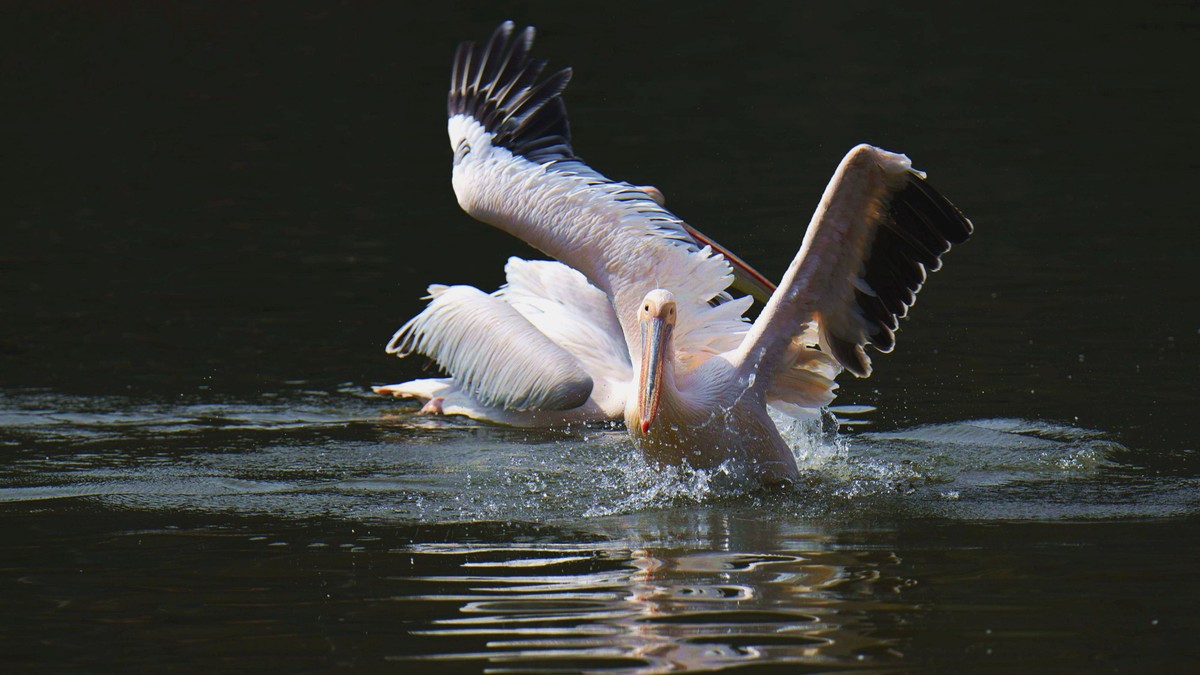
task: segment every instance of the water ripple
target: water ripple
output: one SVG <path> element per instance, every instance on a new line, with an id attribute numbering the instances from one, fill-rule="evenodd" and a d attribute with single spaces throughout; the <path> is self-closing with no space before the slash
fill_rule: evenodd
<path id="1" fill-rule="evenodd" d="M 760 662 L 800 664 L 817 667 L 854 664 L 878 668 L 899 666 L 902 656 L 888 640 L 873 638 L 870 625 L 862 621 L 872 596 L 905 584 L 885 571 L 897 561 L 882 554 L 841 555 L 829 549 L 820 537 L 788 540 L 803 548 L 791 552 L 689 551 L 647 543 L 623 548 L 620 541 L 592 548 L 487 545 L 413 546 L 407 550 L 421 567 L 425 556 L 436 558 L 428 563 L 444 570 L 450 555 L 461 575 L 415 576 L 401 581 L 415 589 L 427 586 L 449 588 L 449 593 L 397 595 L 392 600 L 401 603 L 444 602 L 454 604 L 457 616 L 437 618 L 412 633 L 427 638 L 428 652 L 399 660 L 481 662 L 489 672 L 544 672 L 602 669 L 608 672 L 650 673 L 723 668 Z M 532 568 L 591 563 L 574 574 L 526 575 Z M 485 651 L 458 650 L 461 641 L 484 639 Z M 477 575 L 479 568 L 496 569 L 495 575 Z M 459 585 L 469 587 L 469 594 L 453 591 Z"/>
<path id="2" fill-rule="evenodd" d="M 910 515 L 980 519 L 1027 519 L 1138 517 L 1195 513 L 1200 505 L 1191 476 L 1164 476 L 1127 461 L 1133 454 L 1102 432 L 1033 420 L 988 419 L 838 435 L 816 424 L 784 426 L 804 477 L 793 493 L 765 493 L 724 467 L 709 471 L 649 465 L 638 456 L 623 431 L 595 427 L 561 431 L 504 429 L 454 418 L 432 420 L 357 393 L 300 391 L 251 402 L 140 402 L 111 398 L 68 397 L 42 392 L 0 394 L 0 443 L 10 459 L 0 470 L 0 501 L 15 502 L 71 498 L 101 500 L 129 507 L 282 514 L 297 517 L 332 514 L 351 519 L 427 522 L 466 522 L 486 520 L 568 521 L 724 502 L 748 505 L 779 517 L 882 518 Z"/>

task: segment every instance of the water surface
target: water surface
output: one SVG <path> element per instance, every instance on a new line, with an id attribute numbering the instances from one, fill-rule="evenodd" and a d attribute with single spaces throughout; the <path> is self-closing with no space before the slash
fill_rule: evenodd
<path id="1" fill-rule="evenodd" d="M 690 4 L 687 8 L 439 5 L 419 20 L 399 6 L 60 8 L 26 2 L 5 9 L 6 152 L 0 272 L 0 497 L 4 613 L 0 658 L 13 671 L 571 671 L 662 672 L 684 669 L 927 671 L 1184 672 L 1196 662 L 1200 502 L 1195 380 L 1200 371 L 1200 295 L 1188 275 L 1200 260 L 1194 209 L 1197 90 L 1183 75 L 1197 53 L 1200 15 L 1189 3 L 1161 3 L 1138 10 L 859 6 Z M 539 26 L 538 53 L 577 71 L 567 97 L 579 153 L 604 173 L 661 188 L 671 208 L 775 277 L 787 266 L 828 176 L 846 149 L 863 140 L 906 153 L 978 226 L 975 237 L 949 254 L 871 379 L 842 381 L 839 434 L 789 430 L 805 479 L 791 492 L 760 492 L 723 473 L 657 469 L 641 462 L 620 429 L 516 430 L 414 415 L 414 407 L 370 395 L 369 386 L 423 375 L 423 364 L 384 356 L 382 346 L 433 282 L 497 286 L 506 256 L 537 253 L 459 213 L 448 182 L 450 157 L 442 132 L 449 57 L 458 39 L 481 38 L 504 17 Z"/>

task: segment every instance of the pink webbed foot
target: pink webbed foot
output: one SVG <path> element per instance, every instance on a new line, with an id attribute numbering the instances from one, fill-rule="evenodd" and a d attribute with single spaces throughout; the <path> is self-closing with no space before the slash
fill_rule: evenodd
<path id="1" fill-rule="evenodd" d="M 445 399 L 444 397 L 433 397 L 420 409 L 418 414 L 435 415 L 443 415 L 444 413 L 443 406 Z"/>

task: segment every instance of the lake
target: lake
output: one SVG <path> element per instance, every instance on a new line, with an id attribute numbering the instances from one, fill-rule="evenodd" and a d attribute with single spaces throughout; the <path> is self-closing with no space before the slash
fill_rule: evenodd
<path id="1" fill-rule="evenodd" d="M 842 4 L 700 4 L 682 6 L 442 3 L 419 16 L 397 5 L 59 6 L 17 2 L 3 9 L 5 169 L 0 276 L 0 502 L 4 612 L 0 659 L 11 672 L 329 672 L 654 672 L 713 669 L 898 672 L 1180 672 L 1195 669 L 1200 538 L 1200 395 L 1200 291 L 1189 275 L 1200 261 L 1194 202 L 1199 94 L 1189 70 L 1200 51 L 1200 6 L 1168 1 L 1139 8 Z M 662 189 L 670 209 L 777 279 L 792 259 L 821 192 L 844 152 L 861 141 L 904 153 L 976 224 L 974 237 L 948 254 L 869 380 L 843 375 L 834 411 L 841 429 L 788 428 L 804 480 L 789 492 L 754 491 L 726 474 L 647 466 L 620 429 L 521 430 L 415 414 L 418 406 L 372 395 L 370 386 L 425 376 L 427 363 L 384 355 L 387 338 L 421 307 L 428 283 L 464 283 L 495 290 L 508 256 L 541 257 L 532 248 L 461 213 L 451 188 L 444 99 L 455 44 L 484 38 L 504 18 L 539 27 L 535 55 L 575 70 L 566 97 L 577 153 L 606 175 Z"/>

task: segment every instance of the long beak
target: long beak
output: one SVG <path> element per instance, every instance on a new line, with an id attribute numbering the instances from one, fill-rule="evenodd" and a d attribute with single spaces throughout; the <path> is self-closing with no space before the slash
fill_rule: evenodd
<path id="1" fill-rule="evenodd" d="M 641 372 L 639 386 L 639 404 L 642 434 L 647 433 L 658 412 L 663 380 L 664 361 L 666 352 L 665 346 L 669 338 L 670 328 L 662 318 L 652 318 L 642 323 L 642 344 L 643 348 Z"/>

